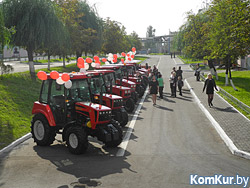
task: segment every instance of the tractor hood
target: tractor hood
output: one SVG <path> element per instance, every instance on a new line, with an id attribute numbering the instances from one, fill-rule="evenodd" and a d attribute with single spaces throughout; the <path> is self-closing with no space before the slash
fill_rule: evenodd
<path id="1" fill-rule="evenodd" d="M 103 98 L 107 98 L 112 100 L 121 99 L 123 98 L 117 95 L 111 94 L 103 94 Z M 96 96 L 100 97 L 100 94 L 96 94 Z"/>
<path id="2" fill-rule="evenodd" d="M 77 102 L 76 104 L 76 108 L 78 107 L 86 109 L 86 108 L 91 109 L 98 111 L 108 111 L 112 110 L 110 108 L 103 105 L 93 103 L 85 102 Z"/>
<path id="3" fill-rule="evenodd" d="M 127 83 L 130 85 L 135 85 L 135 82 L 130 81 L 126 79 L 123 79 L 122 82 Z M 130 78 L 130 77 L 129 76 L 129 78 Z"/>
<path id="4" fill-rule="evenodd" d="M 125 90 L 130 90 L 130 88 L 128 87 L 120 86 L 114 85 L 112 86 L 114 90 L 115 87 L 116 89 Z"/>

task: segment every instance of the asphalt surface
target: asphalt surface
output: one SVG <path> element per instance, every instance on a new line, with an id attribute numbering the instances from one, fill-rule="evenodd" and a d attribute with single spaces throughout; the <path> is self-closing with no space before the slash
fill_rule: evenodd
<path id="1" fill-rule="evenodd" d="M 176 66 L 173 60 L 168 56 L 154 56 L 147 61 L 151 65 L 159 63 L 159 69 L 163 76 L 165 82 L 164 95 L 164 100 L 157 100 L 157 106 L 153 107 L 150 96 L 146 97 L 142 108 L 133 130 L 124 157 L 116 157 L 117 149 L 107 149 L 95 140 L 91 139 L 91 145 L 86 154 L 77 156 L 70 154 L 65 146 L 61 143 L 57 141 L 51 147 L 40 147 L 35 145 L 32 139 L 28 140 L 4 156 L 0 156 L 0 188 L 72 188 L 103 187 L 108 188 L 112 187 L 123 188 L 176 188 L 199 187 L 244 187 L 233 185 L 226 186 L 218 185 L 210 186 L 212 185 L 194 186 L 189 184 L 190 174 L 197 174 L 200 176 L 212 176 L 215 174 L 222 174 L 225 176 L 250 176 L 250 161 L 232 155 L 209 121 L 200 110 L 186 86 L 184 86 L 183 97 L 177 96 L 177 98 L 171 98 L 169 93 L 170 91 L 168 79 L 173 66 Z M 183 66 L 185 78 L 191 75 L 187 67 Z"/>

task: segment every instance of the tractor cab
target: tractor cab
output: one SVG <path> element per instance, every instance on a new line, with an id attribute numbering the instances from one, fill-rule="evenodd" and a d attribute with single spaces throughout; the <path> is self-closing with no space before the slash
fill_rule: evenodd
<path id="1" fill-rule="evenodd" d="M 126 73 L 125 75 L 126 69 L 125 67 L 120 65 L 121 64 L 113 64 L 111 65 L 107 65 L 101 66 L 98 68 L 95 69 L 98 70 L 113 70 L 115 72 L 115 76 L 116 80 L 115 81 L 116 85 L 128 87 L 131 89 L 131 95 L 135 103 L 138 101 L 138 93 L 136 91 L 136 83 L 133 82 L 125 78 L 128 78 L 124 76 L 128 75 Z"/>
<path id="2" fill-rule="evenodd" d="M 122 127 L 123 127 L 127 124 L 128 120 L 128 115 L 126 111 L 123 106 L 123 99 L 122 97 L 118 95 L 110 94 L 108 92 L 107 86 L 102 73 L 98 71 L 89 71 L 85 73 L 85 74 L 89 76 L 89 80 L 92 96 L 93 94 L 94 101 L 95 103 L 102 104 L 111 108 L 112 110 L 112 114 L 115 120 L 119 122 Z"/>
<path id="3" fill-rule="evenodd" d="M 110 69 L 106 70 L 107 69 L 99 69 L 94 71 L 99 73 L 101 74 L 106 87 L 106 91 L 109 93 L 121 96 L 123 99 L 123 104 L 127 112 L 131 112 L 133 111 L 135 106 L 134 102 L 131 98 L 131 88 L 122 86 L 116 85 L 116 78 L 115 71 L 114 71 Z"/>
<path id="4" fill-rule="evenodd" d="M 92 96 L 88 81 L 89 76 L 79 73 L 70 74 L 70 82 L 71 87 L 66 87 L 64 83 L 58 84 L 56 80 L 51 78 L 49 74 L 46 75 L 48 79 L 43 81 L 40 94 L 39 101 L 34 102 L 32 113 L 34 115 L 31 124 L 31 132 L 35 142 L 39 145 L 46 146 L 52 144 L 55 139 L 56 134 L 62 134 L 63 141 L 66 141 L 69 151 L 75 154 L 80 154 L 87 150 L 88 144 L 88 135 L 96 137 L 108 146 L 115 146 L 119 145 L 122 139 L 122 131 L 118 123 L 112 119 L 112 113 L 111 108 L 98 104 L 92 102 Z"/>

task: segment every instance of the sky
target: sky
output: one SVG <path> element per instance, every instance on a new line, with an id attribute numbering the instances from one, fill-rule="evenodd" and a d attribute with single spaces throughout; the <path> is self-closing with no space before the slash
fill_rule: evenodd
<path id="1" fill-rule="evenodd" d="M 128 34 L 132 33 L 134 31 L 141 37 L 146 37 L 146 33 L 148 25 L 152 25 L 155 30 L 156 28 L 156 36 L 164 35 L 169 34 L 169 30 L 172 31 L 178 31 L 179 27 L 184 23 L 186 16 L 186 12 L 193 10 L 193 12 L 197 13 L 199 9 L 205 6 L 204 0 L 87 0 L 90 5 L 95 5 L 96 8 L 100 17 L 105 18 L 109 17 L 112 20 L 118 21 L 125 26 Z"/>

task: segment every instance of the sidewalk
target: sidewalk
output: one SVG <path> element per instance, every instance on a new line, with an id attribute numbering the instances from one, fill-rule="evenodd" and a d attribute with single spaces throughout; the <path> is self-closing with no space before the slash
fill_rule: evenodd
<path id="1" fill-rule="evenodd" d="M 201 102 L 201 103 L 212 116 L 224 131 L 228 137 L 232 140 L 233 143 L 237 148 L 239 150 L 250 153 L 250 120 L 249 120 L 229 104 L 217 94 L 214 95 L 214 102 L 213 100 L 214 107 L 210 108 L 209 108 L 207 100 L 207 96 L 204 91 L 204 93 L 202 93 L 202 91 L 204 84 L 201 80 L 201 82 L 197 82 L 194 76 L 194 72 L 192 71 L 190 72 L 189 66 L 182 66 L 184 71 L 184 76 L 189 84 L 193 91 Z M 183 64 L 181 60 L 177 58 L 175 60 L 177 64 L 178 65 L 179 65 Z"/>

